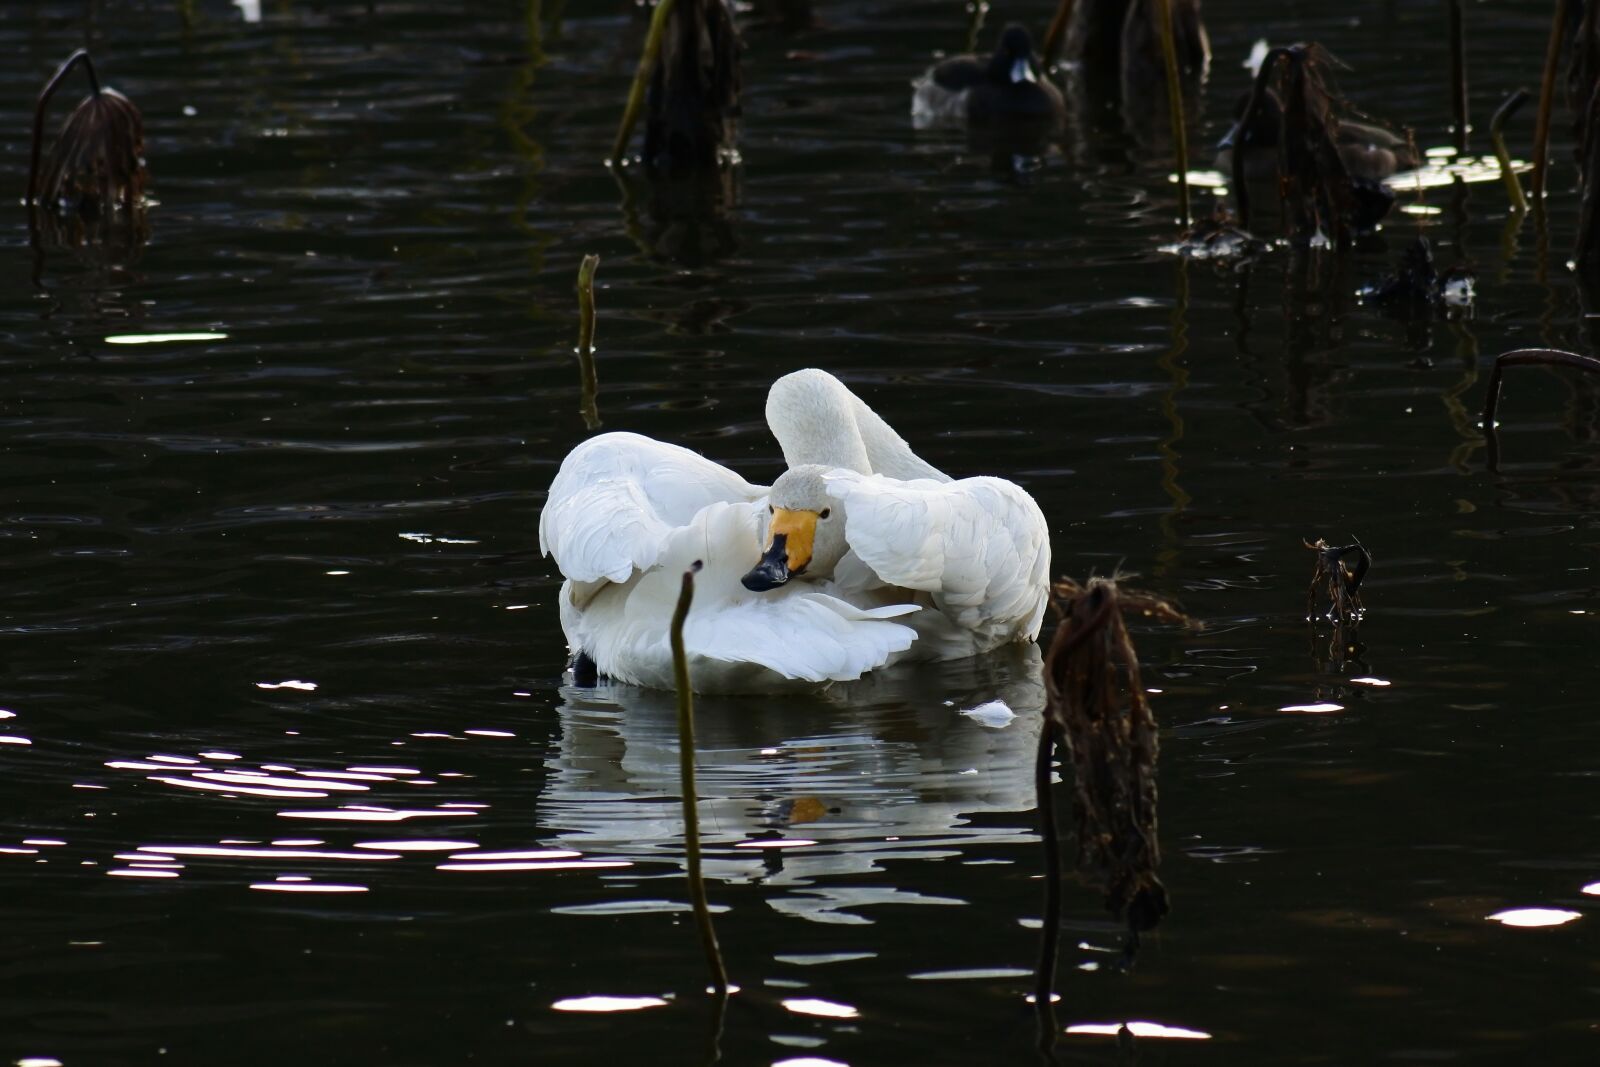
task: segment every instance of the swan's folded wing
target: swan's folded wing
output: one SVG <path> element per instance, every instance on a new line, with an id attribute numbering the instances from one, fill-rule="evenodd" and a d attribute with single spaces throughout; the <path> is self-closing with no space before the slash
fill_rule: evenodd
<path id="1" fill-rule="evenodd" d="M 698 615 L 692 609 L 685 624 L 685 647 L 688 654 L 724 662 L 757 664 L 788 678 L 814 682 L 854 680 L 888 662 L 892 656 L 909 648 L 916 639 L 916 630 L 891 620 L 918 611 L 912 604 L 863 609 L 824 593 L 805 593 L 727 604 Z"/>
<path id="2" fill-rule="evenodd" d="M 703 507 L 716 502 L 747 502 L 759 498 L 767 490 L 750 484 L 733 472 L 689 450 L 636 434 L 616 432 L 599 435 L 580 444 L 565 458 L 549 490 L 539 523 L 541 554 L 552 555 L 564 576 L 579 582 L 626 581 L 635 570 L 645 570 L 656 563 L 669 532 L 688 523 Z"/>
<path id="3" fill-rule="evenodd" d="M 838 471 L 827 476 L 828 493 L 845 505 L 847 540 L 858 556 L 887 584 L 932 593 L 939 605 L 962 625 L 971 627 L 1000 625 L 1014 629 L 1018 635 L 1037 636 L 1048 593 L 1049 539 L 1045 517 L 1031 497 L 1014 483 L 995 477 L 976 477 L 941 483 L 925 480 L 905 481 Z"/>

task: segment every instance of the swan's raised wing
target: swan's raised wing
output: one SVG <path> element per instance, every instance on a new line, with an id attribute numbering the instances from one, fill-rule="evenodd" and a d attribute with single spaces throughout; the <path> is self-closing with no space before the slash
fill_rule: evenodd
<path id="1" fill-rule="evenodd" d="M 860 559 L 886 584 L 931 593 L 938 607 L 963 627 L 1032 639 L 1039 631 L 1048 594 L 1049 538 L 1045 517 L 1031 497 L 1014 483 L 995 477 L 974 477 L 943 483 L 927 480 L 903 481 L 839 470 L 826 476 L 827 492 L 845 506 L 847 541 Z"/>
<path id="2" fill-rule="evenodd" d="M 687 449 L 631 433 L 615 432 L 599 435 L 580 444 L 565 458 L 547 494 L 539 525 L 541 554 L 553 556 L 563 575 L 578 582 L 625 581 L 635 572 L 655 565 L 671 531 L 687 524 L 702 508 L 714 502 L 750 502 L 767 493 L 731 471 Z"/>

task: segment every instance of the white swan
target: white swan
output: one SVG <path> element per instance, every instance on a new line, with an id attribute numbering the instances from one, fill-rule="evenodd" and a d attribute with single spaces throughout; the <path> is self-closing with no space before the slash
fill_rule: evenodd
<path id="1" fill-rule="evenodd" d="M 581 443 L 565 458 L 550 488 L 539 524 L 541 553 L 553 556 L 565 580 L 559 596 L 562 625 L 571 649 L 611 679 L 661 689 L 673 685 L 668 629 L 684 569 L 703 562 L 684 634 L 694 688 L 704 692 L 753 692 L 812 687 L 851 679 L 898 659 L 955 659 L 1038 637 L 1047 596 L 1050 545 L 1045 518 L 1031 496 L 1009 481 L 989 476 L 953 480 L 916 456 L 894 430 L 832 375 L 812 368 L 781 377 L 769 391 L 765 415 L 790 467 L 769 490 L 691 451 L 632 433 L 606 433 Z"/>

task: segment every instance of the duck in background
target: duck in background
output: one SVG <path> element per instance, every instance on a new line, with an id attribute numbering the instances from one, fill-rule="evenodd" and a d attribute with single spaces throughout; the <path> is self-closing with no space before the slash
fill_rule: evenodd
<path id="1" fill-rule="evenodd" d="M 998 126 L 1058 127 L 1065 119 L 1065 105 L 1060 89 L 1041 76 L 1035 60 L 1031 36 L 1025 27 L 1012 23 L 1003 30 L 994 53 L 987 58 L 969 54 L 950 57 L 934 65 L 913 83 L 912 119 L 915 129 L 965 125 L 970 129 Z"/>

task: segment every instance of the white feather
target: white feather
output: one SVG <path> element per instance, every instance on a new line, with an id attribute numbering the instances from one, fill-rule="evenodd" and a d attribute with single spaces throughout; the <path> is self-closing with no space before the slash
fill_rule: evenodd
<path id="1" fill-rule="evenodd" d="M 929 593 L 935 606 L 990 648 L 1009 640 L 1030 640 L 1037 637 L 1046 604 L 1049 569 L 1049 537 L 1045 517 L 1031 497 L 1014 483 L 995 477 L 976 477 L 941 483 L 925 480 L 902 481 L 841 471 L 827 475 L 828 494 L 843 503 L 847 517 L 846 538 L 851 548 L 886 584 Z"/>
<path id="2" fill-rule="evenodd" d="M 626 581 L 633 573 L 655 566 L 668 534 L 687 523 L 703 508 L 714 502 L 749 502 L 764 496 L 766 489 L 749 483 L 735 473 L 687 449 L 631 433 L 614 432 L 597 436 L 577 446 L 564 460 L 548 493 L 539 523 L 540 553 L 553 556 L 563 575 L 577 582 Z"/>

